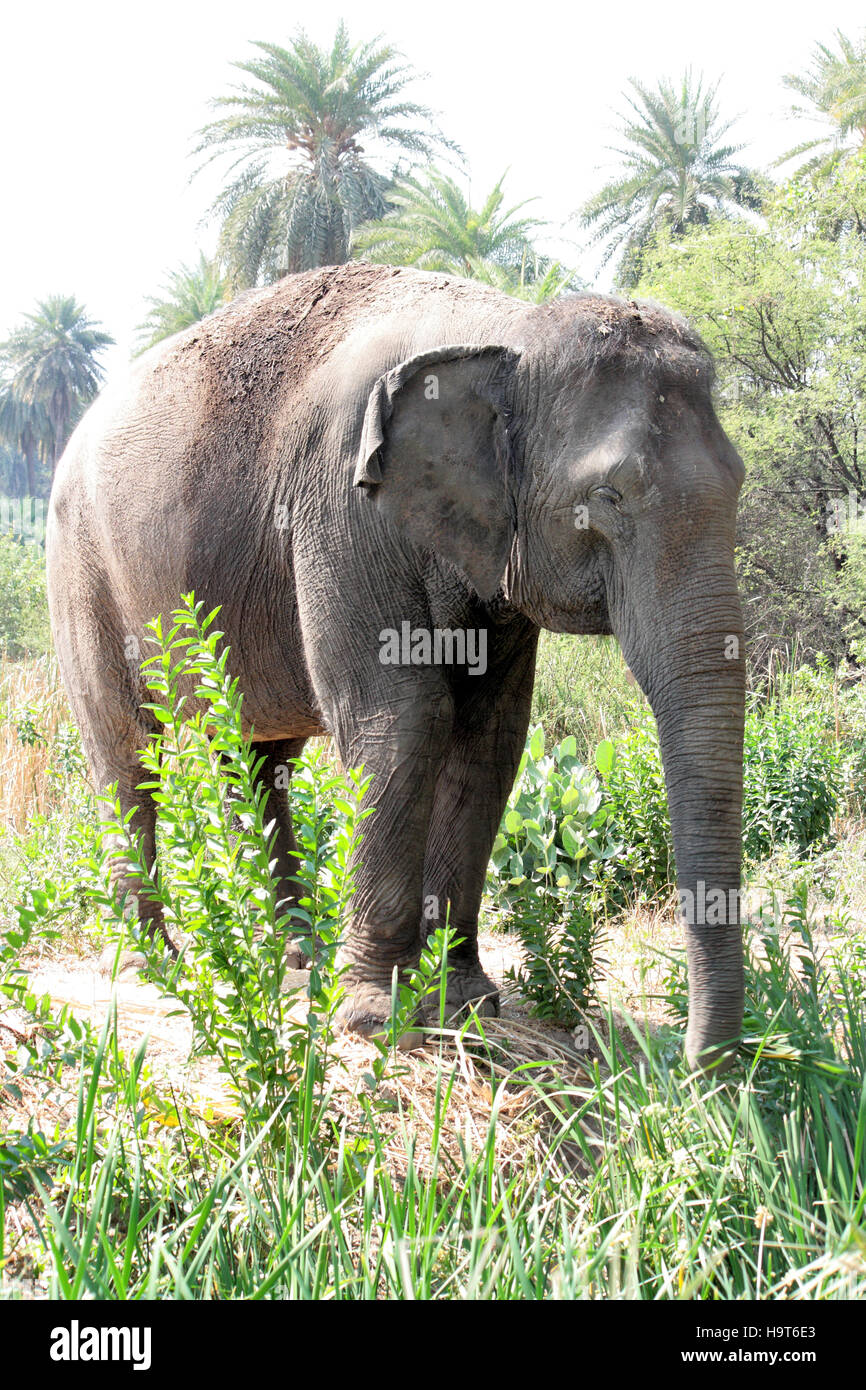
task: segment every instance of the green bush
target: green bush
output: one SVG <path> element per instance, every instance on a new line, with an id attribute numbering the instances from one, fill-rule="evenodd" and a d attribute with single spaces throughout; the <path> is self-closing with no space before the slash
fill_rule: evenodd
<path id="1" fill-rule="evenodd" d="M 641 890 L 663 894 L 674 880 L 673 854 L 666 789 L 655 721 L 648 706 L 632 703 L 633 724 L 615 746 L 615 756 L 606 777 L 605 789 L 612 807 L 612 817 L 617 833 L 626 846 L 621 871 Z"/>
<path id="2" fill-rule="evenodd" d="M 756 861 L 769 855 L 777 845 L 789 844 L 800 857 L 819 847 L 829 837 L 842 782 L 839 753 L 817 717 L 813 716 L 796 694 L 761 699 L 757 694 L 749 698 L 745 720 L 744 755 L 743 840 L 745 857 Z M 674 863 L 668 805 L 656 725 L 648 708 L 634 704 L 632 728 L 616 743 L 616 756 L 605 782 L 616 829 L 626 848 L 621 868 L 632 875 L 637 884 L 662 893 L 674 882 Z"/>
<path id="3" fill-rule="evenodd" d="M 764 701 L 752 696 L 747 709 L 744 745 L 745 775 L 743 817 L 744 853 L 753 860 L 768 856 L 777 844 L 788 843 L 800 854 L 805 854 L 828 839 L 837 807 L 840 781 L 840 760 L 837 748 L 829 741 L 820 724 L 799 701 L 774 698 Z"/>
<path id="4" fill-rule="evenodd" d="M 31 542 L 26 543 L 8 534 L 0 535 L 0 644 L 14 660 L 28 654 L 38 655 L 47 652 L 51 645 L 50 628 L 46 594 L 44 554 Z"/>
<path id="5" fill-rule="evenodd" d="M 506 926 L 515 928 L 524 949 L 524 963 L 513 975 L 537 1016 L 571 1024 L 577 1020 L 586 1002 L 593 976 L 593 961 L 613 880 L 612 864 L 621 850 L 610 834 L 611 811 L 598 778 L 577 759 L 575 737 L 568 736 L 546 756 L 543 728 L 532 730 L 493 850 L 488 875 L 488 900 Z"/>
<path id="6" fill-rule="evenodd" d="M 295 914 L 282 913 L 271 869 L 274 824 L 267 814 L 267 796 L 256 779 L 259 763 L 241 729 L 242 697 L 226 666 L 228 650 L 217 651 L 222 634 L 210 629 L 216 613 L 201 618 L 201 604 L 188 595 L 165 633 L 160 618 L 149 624 L 158 652 L 142 666 L 155 699 L 150 708 L 161 726 L 140 757 L 152 780 L 145 782 L 157 806 L 160 831 L 160 862 L 153 871 L 142 859 L 138 841 L 118 803 L 109 796 L 103 843 L 111 834 L 123 841 L 142 895 L 161 904 L 169 932 L 185 945 L 177 962 L 165 953 L 162 945 L 137 934 L 137 920 L 129 923 L 163 991 L 177 999 L 191 1015 L 197 1051 L 214 1054 L 247 1112 L 268 1120 L 300 1086 L 302 1074 L 321 1083 L 320 1052 L 314 1044 L 320 1030 L 327 1033 L 339 993 L 333 977 L 333 957 L 341 916 L 351 891 L 350 858 L 363 812 L 357 806 L 366 786 L 357 774 L 325 779 L 317 753 L 301 765 L 297 828 L 301 857 L 298 876 L 305 893 L 300 905 L 310 931 L 312 967 L 305 991 L 309 1001 L 303 1021 L 296 1016 L 297 990 L 284 992 L 286 936 L 298 928 Z M 317 881 L 323 819 L 330 824 L 328 881 Z M 192 689 L 205 708 L 190 716 L 182 689 Z M 114 907 L 111 885 L 105 882 L 103 903 Z M 104 848 L 98 859 L 104 875 L 109 857 Z"/>

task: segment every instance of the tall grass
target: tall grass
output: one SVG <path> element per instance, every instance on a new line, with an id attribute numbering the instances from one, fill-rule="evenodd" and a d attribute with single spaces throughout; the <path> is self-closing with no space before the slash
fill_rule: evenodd
<path id="1" fill-rule="evenodd" d="M 110 1019 L 79 1074 L 77 1109 L 66 1160 L 56 1168 L 56 1187 L 37 1179 L 27 1202 L 49 1261 L 51 1296 L 111 1298 L 605 1298 L 693 1299 L 860 1298 L 866 1294 L 866 1109 L 863 1028 L 843 1006 L 838 1048 L 811 1057 L 782 1053 L 772 1026 L 751 1040 L 750 1055 L 733 1078 L 708 1086 L 667 1065 L 661 1048 L 638 1028 L 626 1038 L 609 1021 L 595 1036 L 600 1059 L 583 1070 L 536 1061 L 496 1022 L 441 1039 L 424 1055 L 403 1062 L 387 1095 L 359 1092 L 349 1104 L 333 1083 L 308 1107 L 298 1092 L 267 1120 L 208 1131 L 180 1104 L 167 1132 L 141 1116 L 140 1096 L 144 1048 L 127 1064 L 117 1050 Z M 764 1007 L 783 983 L 789 1024 L 814 1025 L 794 973 L 768 976 L 752 961 L 749 992 Z M 106 1086 L 117 1096 L 112 1114 L 98 1103 Z"/>
<path id="2" fill-rule="evenodd" d="M 64 737 L 71 748 L 78 746 L 77 733 L 71 729 L 71 716 L 54 657 L 48 656 L 16 662 L 5 653 L 0 656 L 0 824 L 23 830 L 35 815 L 48 815 L 64 806 L 65 789 L 62 780 L 55 774 L 62 769 Z"/>
<path id="3" fill-rule="evenodd" d="M 82 828 L 86 832 L 95 822 L 93 797 L 87 775 L 78 730 L 74 725 L 53 655 L 13 662 L 5 654 L 0 659 L 0 920 L 8 920 L 13 904 L 30 889 L 38 889 L 43 879 L 66 871 L 79 852 Z M 78 910 L 68 918 L 71 930 L 74 915 L 77 930 L 83 920 Z"/>
<path id="4" fill-rule="evenodd" d="M 570 636 L 542 632 L 539 644 L 533 703 L 532 722 L 543 724 L 549 744 L 557 744 L 570 734 L 576 738 L 578 756 L 585 765 L 592 766 L 596 747 L 601 740 L 614 737 L 628 726 L 634 699 L 643 699 L 626 666 L 615 638 Z"/>

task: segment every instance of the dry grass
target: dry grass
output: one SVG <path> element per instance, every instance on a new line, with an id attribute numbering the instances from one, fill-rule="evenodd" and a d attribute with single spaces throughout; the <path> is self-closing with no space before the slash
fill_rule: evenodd
<path id="1" fill-rule="evenodd" d="M 481 1154 L 493 1133 L 498 1179 L 506 1182 L 520 1173 L 545 1170 L 554 1184 L 587 1178 L 590 1172 L 578 1142 L 560 1137 L 551 1156 L 551 1138 L 563 1125 L 557 1102 L 561 1091 L 568 1087 L 568 1105 L 593 1094 L 592 1073 L 586 1059 L 554 1040 L 542 1025 L 535 1027 L 510 1019 L 484 1021 L 483 1031 L 447 1032 L 414 1053 L 395 1052 L 379 1085 L 371 1089 L 368 1078 L 379 1054 L 372 1043 L 346 1033 L 337 1037 L 330 1052 L 328 1129 L 367 1160 L 374 1135 L 377 1167 L 398 1188 L 406 1183 L 411 1168 L 415 1181 L 431 1180 L 442 1197 L 466 1171 L 466 1154 Z M 131 1055 L 144 1031 L 149 1031 L 148 1069 L 139 1086 L 138 1105 L 151 1122 L 149 1131 L 138 1131 L 141 1150 L 184 1149 L 184 1126 L 203 1125 L 210 1129 L 240 1125 L 242 1116 L 213 1060 L 192 1062 L 159 1016 L 131 1030 L 128 1001 L 119 1010 L 118 1040 Z M 79 1076 L 68 1068 L 53 1085 L 44 1078 L 17 1078 L 19 1098 L 4 1098 L 5 1119 L 10 1128 L 25 1130 L 29 1120 L 45 1135 L 74 1133 Z M 8 1227 L 4 1281 L 30 1299 L 49 1297 L 47 1267 L 31 1211 L 25 1201 L 9 1201 L 6 1208 Z M 116 1121 L 116 1097 L 106 1089 L 99 1102 L 99 1128 L 108 1134 Z M 575 1118 L 587 1142 L 602 1152 L 605 1143 L 597 1119 Z M 0 1043 L 15 1042 L 17 1030 L 0 1019 Z M 0 1091 L 3 1085 L 2 1049 L 0 1045 Z"/>
<path id="2" fill-rule="evenodd" d="M 554 1119 L 549 1104 L 561 1087 L 590 1089 L 596 1058 L 578 1050 L 568 1032 L 530 1018 L 524 1002 L 505 985 L 502 1018 L 471 1022 L 463 1030 L 447 1030 L 414 1052 L 395 1052 L 379 1085 L 373 1091 L 368 1082 L 379 1054 L 373 1043 L 348 1033 L 336 1036 L 330 1055 L 331 1119 L 350 1136 L 367 1132 L 371 1105 L 389 1171 L 397 1178 L 404 1176 L 410 1150 L 417 1173 L 429 1173 L 434 1152 L 444 1180 L 461 1169 L 461 1144 L 474 1151 L 482 1144 L 496 1112 L 497 1158 L 505 1170 L 530 1161 L 543 1164 Z M 113 984 L 90 963 L 70 957 L 32 962 L 31 985 L 39 997 L 47 993 L 56 1009 L 66 1006 L 99 1029 L 115 1007 L 117 1043 L 130 1056 L 147 1037 L 147 1064 L 153 1091 L 148 1108 L 156 1124 L 172 1128 L 177 1122 L 176 1102 L 210 1126 L 234 1122 L 241 1113 L 214 1058 L 193 1059 L 191 1020 L 177 1004 L 129 970 Z M 74 1115 L 76 1076 L 71 1072 L 57 1084 L 42 1080 L 26 1082 L 17 1101 L 7 1096 L 3 1105 L 8 1125 L 25 1128 L 32 1115 L 46 1134 L 65 1129 Z M 13 1009 L 0 1010 L 0 1038 L 5 1046 L 33 1035 L 34 1023 Z M 501 967 L 515 950 L 509 941 L 486 936 L 482 943 L 482 964 L 501 982 Z M 561 1146 L 559 1161 L 573 1175 L 583 1170 L 577 1144 Z M 439 1132 L 437 1095 L 445 1088 L 449 1093 L 447 1125 Z M 303 1017 L 307 1006 L 303 1000 L 291 1012 Z M 114 1098 L 106 1096 L 106 1121 L 110 1118 Z M 293 984 L 306 982 L 301 972 L 291 972 Z"/>
<path id="3" fill-rule="evenodd" d="M 54 657 L 17 662 L 3 655 L 0 659 L 0 823 L 22 832 L 35 815 L 49 815 L 63 806 L 63 788 L 59 780 L 49 775 L 53 745 L 60 728 L 72 719 Z M 32 743 L 22 740 L 21 732 L 26 733 L 25 721 L 31 718 L 37 736 Z"/>

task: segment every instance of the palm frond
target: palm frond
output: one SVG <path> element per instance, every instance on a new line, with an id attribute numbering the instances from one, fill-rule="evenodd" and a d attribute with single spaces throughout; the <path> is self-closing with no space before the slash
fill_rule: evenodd
<path id="1" fill-rule="evenodd" d="M 138 327 L 141 352 L 201 320 L 221 307 L 227 301 L 228 285 L 215 263 L 207 260 L 202 252 L 195 267 L 183 265 L 170 274 L 161 295 L 148 298 L 149 311 L 145 319 Z"/>
<path id="2" fill-rule="evenodd" d="M 791 115 L 820 122 L 825 133 L 789 149 L 774 162 L 778 167 L 810 154 L 811 158 L 796 171 L 801 176 L 826 178 L 858 148 L 866 144 L 866 30 L 855 42 L 837 28 L 835 38 L 838 51 L 823 43 L 814 44 L 810 68 L 806 72 L 786 74 L 782 84 L 805 100 L 805 106 L 793 105 Z"/>
<path id="3" fill-rule="evenodd" d="M 625 113 L 620 119 L 617 144 L 611 147 L 619 162 L 619 172 L 582 206 L 578 213 L 581 225 L 592 233 L 591 241 L 605 245 L 604 264 L 620 254 L 620 278 L 626 265 L 634 265 L 641 249 L 662 225 L 669 226 L 675 235 L 681 235 L 687 227 L 744 208 L 757 209 L 763 184 L 737 159 L 744 147 L 725 139 L 735 122 L 720 119 L 717 100 L 719 82 L 709 84 L 688 69 L 678 83 L 663 78 L 654 89 L 633 78 L 625 95 Z"/>
<path id="4" fill-rule="evenodd" d="M 431 159 L 436 151 L 460 152 L 437 128 L 432 110 L 405 95 L 415 75 L 396 49 L 379 36 L 366 43 L 352 43 L 346 25 L 339 23 L 330 50 L 319 49 L 301 29 L 287 47 L 257 41 L 252 56 L 234 65 L 243 76 L 229 93 L 213 100 L 214 119 L 201 129 L 193 154 L 201 156 L 196 173 L 217 158 L 228 158 L 229 181 L 214 201 L 211 213 L 221 220 L 220 253 L 234 285 L 273 278 L 279 261 L 283 270 L 347 259 L 351 231 L 362 221 L 385 214 L 385 175 L 370 160 L 388 151 L 400 151 L 416 159 Z M 286 238 L 282 255 L 275 249 L 274 236 L 279 227 Z"/>

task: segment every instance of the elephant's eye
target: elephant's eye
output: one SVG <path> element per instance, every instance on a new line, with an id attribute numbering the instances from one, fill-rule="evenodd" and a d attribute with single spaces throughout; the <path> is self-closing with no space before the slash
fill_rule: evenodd
<path id="1" fill-rule="evenodd" d="M 590 495 L 611 503 L 615 505 L 622 501 L 622 495 L 616 489 L 608 485 L 599 485 L 590 489 Z"/>

